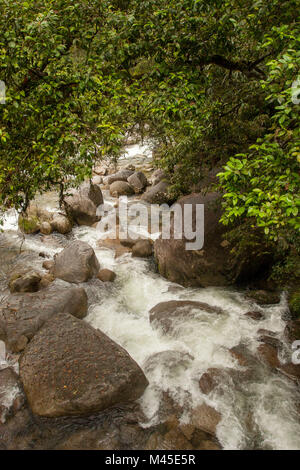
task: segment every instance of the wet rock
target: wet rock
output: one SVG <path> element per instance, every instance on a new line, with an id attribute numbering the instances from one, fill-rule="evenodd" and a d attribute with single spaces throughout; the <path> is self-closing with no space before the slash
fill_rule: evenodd
<path id="1" fill-rule="evenodd" d="M 229 350 L 229 352 L 235 360 L 237 360 L 238 364 L 243 367 L 247 367 L 250 368 L 255 367 L 256 364 L 257 366 L 257 360 L 244 344 L 238 344 L 240 345 L 234 347 Z"/>
<path id="2" fill-rule="evenodd" d="M 196 427 L 214 436 L 215 436 L 217 426 L 221 420 L 222 416 L 218 411 L 211 407 L 205 404 L 202 404 L 193 410 L 192 414 L 191 423 Z"/>
<path id="3" fill-rule="evenodd" d="M 21 384 L 16 373 L 12 368 L 9 367 L 4 369 L 0 370 L 0 422 L 4 424 L 8 419 L 14 415 L 17 411 L 21 409 L 25 401 L 25 397 L 22 389 Z"/>
<path id="4" fill-rule="evenodd" d="M 40 283 L 40 288 L 42 289 L 46 288 L 50 286 L 53 281 L 54 283 L 55 278 L 54 278 L 53 274 L 49 273 L 45 275 L 44 275 L 41 280 Z"/>
<path id="5" fill-rule="evenodd" d="M 28 234 L 33 234 L 39 232 L 41 228 L 47 232 L 49 229 L 49 223 L 51 226 L 51 222 L 53 214 L 49 211 L 40 207 L 33 203 L 32 202 L 24 214 L 20 214 L 18 221 L 19 228 L 23 233 Z"/>
<path id="6" fill-rule="evenodd" d="M 252 290 L 247 292 L 246 297 L 250 299 L 255 301 L 258 304 L 264 305 L 267 304 L 276 304 L 280 302 L 280 294 L 276 292 L 269 291 L 263 290 Z"/>
<path id="7" fill-rule="evenodd" d="M 96 175 L 92 178 L 92 182 L 94 185 L 98 185 L 102 184 L 103 180 L 102 176 L 98 175 Z"/>
<path id="8" fill-rule="evenodd" d="M 96 222 L 100 220 L 100 218 L 97 214 L 97 207 L 103 203 L 103 198 L 101 190 L 99 186 L 92 184 L 85 184 L 80 187 L 78 191 L 74 192 L 69 196 L 65 198 L 65 206 L 67 214 L 70 217 L 79 225 L 85 225 L 92 226 Z"/>
<path id="9" fill-rule="evenodd" d="M 195 207 L 196 204 L 204 204 L 204 246 L 202 250 L 186 250 L 186 245 L 187 241 L 184 237 L 180 240 L 174 238 L 174 228 L 172 223 L 171 228 L 171 238 L 168 240 L 159 239 L 155 241 L 154 248 L 159 271 L 161 275 L 173 282 L 186 286 L 199 286 L 203 287 L 212 286 L 222 286 L 231 284 L 227 276 L 229 248 L 222 246 L 223 236 L 225 229 L 219 222 L 221 214 L 221 196 L 216 193 L 208 193 L 207 195 L 195 194 L 181 198 L 177 203 L 183 208 L 185 204 L 190 204 Z M 196 230 L 196 212 L 193 208 L 193 230 Z"/>
<path id="10" fill-rule="evenodd" d="M 150 437 L 146 445 L 146 450 L 193 450 L 193 446 L 186 437 L 180 428 L 178 420 L 174 417 L 170 417 L 163 425 L 157 427 Z"/>
<path id="11" fill-rule="evenodd" d="M 250 311 L 245 314 L 245 316 L 247 316 L 256 321 L 259 321 L 264 319 L 264 316 L 262 312 L 256 311 Z"/>
<path id="12" fill-rule="evenodd" d="M 202 393 L 206 395 L 210 393 L 217 387 L 223 376 L 223 373 L 221 369 L 214 368 L 210 368 L 204 373 L 203 373 L 199 381 L 199 387 Z"/>
<path id="13" fill-rule="evenodd" d="M 138 241 L 130 238 L 125 238 L 127 239 L 120 239 L 120 242 L 122 246 L 132 249 L 133 247 L 137 242 Z"/>
<path id="14" fill-rule="evenodd" d="M 116 181 L 111 184 L 110 184 L 109 188 L 111 196 L 115 197 L 119 197 L 120 196 L 125 195 L 129 196 L 134 194 L 134 190 L 130 185 L 130 184 L 124 181 Z"/>
<path id="15" fill-rule="evenodd" d="M 110 407 L 116 404 L 138 399 L 143 393 L 148 384 L 147 380 L 142 371 L 125 350 L 116 344 L 103 333 L 94 329 L 89 325 L 67 314 L 59 313 L 44 324 L 27 347 L 20 359 L 20 375 L 28 401 L 33 412 L 38 415 L 50 417 L 73 415 L 87 415 Z"/>
<path id="16" fill-rule="evenodd" d="M 179 351 L 173 350 L 169 350 L 160 352 L 154 354 L 149 357 L 144 364 L 143 369 L 148 373 L 153 373 L 160 366 L 167 366 L 169 370 L 176 368 L 177 371 L 180 368 L 184 370 L 190 367 L 192 362 L 194 359 L 190 354 Z"/>
<path id="17" fill-rule="evenodd" d="M 20 295 L 21 294 L 14 294 L 10 295 L 0 309 L 0 340 L 5 341 L 7 349 L 13 352 L 19 352 L 23 350 L 27 344 L 46 321 L 59 312 L 67 312 L 79 318 L 84 318 L 87 313 L 87 296 L 85 290 L 81 288 L 62 288 L 53 284 L 48 288 L 36 293 Z"/>
<path id="18" fill-rule="evenodd" d="M 47 260 L 43 262 L 42 267 L 47 270 L 49 270 L 49 271 L 53 269 L 54 265 L 54 261 L 52 260 Z"/>
<path id="19" fill-rule="evenodd" d="M 280 362 L 278 358 L 278 354 L 277 349 L 269 344 L 264 343 L 259 346 L 257 350 L 258 356 L 261 360 L 264 363 L 270 367 L 276 369 L 280 367 Z"/>
<path id="20" fill-rule="evenodd" d="M 116 182 L 122 181 L 123 182 L 127 182 L 128 178 L 132 175 L 133 175 L 134 171 L 127 169 L 123 169 L 116 173 L 111 175 L 104 179 L 105 183 L 110 185 Z"/>
<path id="21" fill-rule="evenodd" d="M 115 251 L 115 258 L 119 258 L 118 257 L 123 255 L 123 254 L 131 252 L 131 249 L 127 247 L 122 245 L 122 240 L 118 239 L 100 239 L 97 243 L 99 247 L 102 247 L 110 249 Z"/>
<path id="22" fill-rule="evenodd" d="M 288 364 L 284 364 L 280 365 L 280 372 L 282 373 L 298 385 L 300 385 L 300 364 L 286 363 Z"/>
<path id="23" fill-rule="evenodd" d="M 52 232 L 52 227 L 50 223 L 48 222 L 42 222 L 40 225 L 40 232 L 45 235 L 50 235 Z"/>
<path id="24" fill-rule="evenodd" d="M 159 325 L 165 333 L 171 332 L 177 320 L 183 320 L 187 318 L 195 318 L 199 313 L 204 315 L 211 314 L 219 314 L 223 313 L 222 309 L 217 307 L 213 307 L 207 304 L 201 302 L 181 300 L 181 301 L 174 300 L 172 301 L 162 302 L 158 304 L 150 310 L 149 314 L 151 323 Z"/>
<path id="25" fill-rule="evenodd" d="M 157 204 L 170 203 L 172 199 L 171 199 L 169 195 L 168 196 L 169 183 L 168 183 L 164 181 L 160 181 L 159 183 L 154 186 L 150 188 L 142 195 L 141 200 L 142 200 L 151 204 Z"/>
<path id="26" fill-rule="evenodd" d="M 132 248 L 132 256 L 135 257 L 139 257 L 143 258 L 152 256 L 153 252 L 153 246 L 150 240 L 140 240 L 136 242 Z"/>
<path id="27" fill-rule="evenodd" d="M 51 224 L 53 231 L 55 231 L 62 234 L 66 234 L 72 231 L 72 224 L 70 220 L 67 216 L 60 214 L 55 214 L 51 223 Z"/>
<path id="28" fill-rule="evenodd" d="M 133 174 L 127 179 L 127 181 L 133 188 L 135 193 L 138 194 L 142 192 L 144 190 L 148 183 L 146 176 L 141 172 L 137 172 Z"/>
<path id="29" fill-rule="evenodd" d="M 277 349 L 278 350 L 283 348 L 283 345 L 281 341 L 273 335 L 265 335 L 263 334 L 259 336 L 259 341 L 269 345 Z"/>
<path id="30" fill-rule="evenodd" d="M 102 204 L 104 203 L 102 192 L 99 186 L 98 185 L 91 182 L 87 183 L 85 183 L 80 187 L 79 192 L 82 197 L 86 197 L 92 201 L 95 205 L 97 207 Z"/>
<path id="31" fill-rule="evenodd" d="M 39 232 L 40 228 L 40 223 L 38 218 L 34 216 L 20 215 L 18 220 L 18 224 L 19 228 L 23 233 L 28 234 L 34 234 Z"/>
<path id="32" fill-rule="evenodd" d="M 300 340 L 300 320 L 296 320 L 294 321 L 289 321 L 286 326 L 284 333 L 285 337 L 287 338 L 290 343 L 292 343 L 297 340 Z"/>
<path id="33" fill-rule="evenodd" d="M 177 204 L 183 208 L 187 204 L 193 206 L 192 229 L 196 231 L 197 219 L 199 232 L 199 221 L 196 217 L 196 205 L 204 205 L 204 247 L 199 250 L 186 250 L 186 244 L 194 241 L 187 240 L 182 233 L 182 239 L 176 239 L 174 235 L 174 222 L 171 223 L 171 237 L 167 239 L 158 238 L 155 242 L 155 254 L 160 274 L 173 282 L 189 287 L 198 286 L 202 287 L 213 286 L 223 286 L 248 282 L 257 276 L 268 265 L 269 257 L 261 247 L 255 251 L 248 250 L 246 255 L 233 254 L 231 245 L 224 237 L 228 229 L 219 222 L 222 212 L 221 202 L 222 198 L 221 194 L 211 192 L 206 194 L 196 193 L 186 196 L 178 200 Z M 146 191 L 142 198 L 148 193 Z"/>
<path id="34" fill-rule="evenodd" d="M 55 278 L 61 279 L 67 282 L 76 283 L 86 282 L 98 274 L 100 266 L 93 249 L 90 245 L 84 242 L 78 240 L 74 242 L 70 242 L 64 250 L 55 256 L 54 261 L 53 274 Z"/>
<path id="35" fill-rule="evenodd" d="M 11 293 L 18 293 L 37 292 L 40 286 L 41 276 L 38 272 L 32 270 L 24 273 L 16 273 L 11 276 L 9 283 L 9 288 Z"/>
<path id="36" fill-rule="evenodd" d="M 98 276 L 99 280 L 100 280 L 103 282 L 113 282 L 116 278 L 116 274 L 112 271 L 108 269 L 103 269 L 99 271 Z"/>

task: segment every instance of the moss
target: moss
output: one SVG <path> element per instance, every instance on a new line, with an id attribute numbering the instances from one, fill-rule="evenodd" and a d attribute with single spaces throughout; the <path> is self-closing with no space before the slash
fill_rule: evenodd
<path id="1" fill-rule="evenodd" d="M 39 222 L 38 218 L 33 216 L 31 217 L 27 217 L 20 215 L 19 217 L 18 224 L 21 231 L 26 234 L 30 234 L 37 233 L 39 230 Z"/>
<path id="2" fill-rule="evenodd" d="M 292 293 L 291 294 L 289 300 L 289 306 L 292 316 L 296 319 L 300 319 L 300 288 Z"/>

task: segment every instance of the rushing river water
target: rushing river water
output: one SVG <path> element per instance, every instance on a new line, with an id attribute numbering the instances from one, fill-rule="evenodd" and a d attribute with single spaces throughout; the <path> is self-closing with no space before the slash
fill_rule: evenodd
<path id="1" fill-rule="evenodd" d="M 254 355 L 258 344 L 258 330 L 263 329 L 275 332 L 277 338 L 284 342 L 283 333 L 285 326 L 286 301 L 283 294 L 279 305 L 254 308 L 264 313 L 264 320 L 256 321 L 244 314 L 253 308 L 243 293 L 233 289 L 215 288 L 182 288 L 157 275 L 153 261 L 133 258 L 128 254 L 115 258 L 113 250 L 98 247 L 100 235 L 96 227 L 75 227 L 70 238 L 86 241 L 94 248 L 102 268 L 109 268 L 117 273 L 116 282 L 106 284 L 100 289 L 97 281 L 92 281 L 85 285 L 89 296 L 90 306 L 86 321 L 105 332 L 108 336 L 124 347 L 143 369 L 150 384 L 140 401 L 147 419 L 141 425 L 147 427 L 159 421 L 159 405 L 163 392 L 167 392 L 183 409 L 181 422 L 189 422 L 191 410 L 203 402 L 212 406 L 221 413 L 222 419 L 217 428 L 217 436 L 224 449 L 266 448 L 271 449 L 300 449 L 300 426 L 297 408 L 299 401 L 299 391 L 293 383 L 282 375 L 274 373 L 261 363 L 255 365 L 256 369 L 250 380 L 237 386 L 230 383 L 221 390 L 217 388 L 208 395 L 201 394 L 199 387 L 199 378 L 209 367 L 243 369 L 229 352 L 230 348 L 244 343 Z M 149 323 L 149 310 L 160 302 L 169 300 L 196 300 L 224 309 L 225 315 L 201 314 L 177 322 L 169 336 Z M 5 265 L 10 263 L 9 249 L 12 253 L 20 246 L 21 238 L 17 232 L 16 215 L 11 212 L 6 215 L 4 229 L 9 239 L 6 258 L 2 249 L 0 285 L 5 295 Z M 56 235 L 54 244 L 44 244 L 42 235 L 26 236 L 22 250 L 30 250 L 38 255 L 41 251 L 51 256 L 60 251 L 67 241 L 66 237 Z M 48 209 L 55 209 L 57 201 L 56 195 L 51 193 L 40 198 L 40 202 Z M 104 191 L 105 201 L 112 206 L 114 200 Z M 3 345 L 0 341 L 0 363 L 4 361 Z M 36 256 L 36 266 L 40 268 L 42 260 Z M 249 427 L 249 415 L 254 424 Z M 286 356 L 291 353 L 286 345 Z M 133 148 L 129 161 L 137 148 Z"/>

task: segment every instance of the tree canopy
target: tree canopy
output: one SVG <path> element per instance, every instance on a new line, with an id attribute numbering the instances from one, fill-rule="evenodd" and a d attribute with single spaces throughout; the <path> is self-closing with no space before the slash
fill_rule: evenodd
<path id="1" fill-rule="evenodd" d="M 0 204 L 24 209 L 37 191 L 44 191 L 56 185 L 62 191 L 90 176 L 94 161 L 105 157 L 116 159 L 120 153 L 126 133 L 133 131 L 150 138 L 155 146 L 156 164 L 169 172 L 174 197 L 191 190 L 192 184 L 199 182 L 206 169 L 219 168 L 219 188 L 224 196 L 224 212 L 222 222 L 231 226 L 238 224 L 261 229 L 271 243 L 293 246 L 299 234 L 299 80 L 299 50 L 300 30 L 297 0 L 244 1 L 236 0 L 92 0 L 79 2 L 67 0 L 30 0 L 24 1 L 0 0 L 0 77 L 7 85 L 6 103 L 0 106 Z"/>

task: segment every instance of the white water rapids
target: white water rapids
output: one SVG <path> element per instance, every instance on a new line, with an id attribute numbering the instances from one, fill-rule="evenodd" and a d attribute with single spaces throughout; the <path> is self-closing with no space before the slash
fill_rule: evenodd
<path id="1" fill-rule="evenodd" d="M 145 372 L 150 384 L 140 401 L 148 420 L 143 426 L 155 424 L 158 419 L 157 413 L 162 392 L 168 392 L 171 397 L 184 408 L 181 422 L 189 422 L 191 409 L 204 402 L 218 410 L 223 417 L 217 428 L 217 436 L 224 449 L 266 448 L 271 449 L 300 449 L 300 430 L 299 415 L 296 409 L 299 392 L 294 384 L 283 376 L 271 372 L 262 365 L 261 373 L 245 388 L 228 387 L 222 388 L 222 393 L 217 389 L 207 396 L 202 394 L 199 388 L 199 377 L 209 368 L 241 368 L 228 350 L 233 347 L 243 343 L 254 353 L 258 345 L 258 329 L 272 330 L 282 342 L 285 322 L 282 317 L 287 308 L 284 294 L 279 305 L 254 308 L 263 312 L 266 319 L 257 322 L 244 314 L 253 308 L 243 293 L 232 289 L 214 288 L 182 288 L 164 279 L 155 272 L 153 262 L 131 257 L 130 253 L 115 259 L 113 250 L 98 247 L 97 242 L 100 237 L 97 229 L 89 227 L 76 227 L 73 231 L 73 237 L 87 242 L 94 248 L 102 268 L 112 269 L 117 275 L 116 282 L 105 284 L 95 296 L 96 287 L 91 281 L 86 288 L 93 299 L 86 321 L 96 328 L 100 329 L 129 352 Z M 205 314 L 179 321 L 169 337 L 149 323 L 149 310 L 160 302 L 169 300 L 196 300 L 224 309 L 225 315 Z M 42 251 L 52 256 L 63 248 L 49 247 L 42 243 L 39 236 L 28 236 L 23 247 L 38 252 Z M 12 212 L 6 216 L 4 228 L 13 238 L 17 229 L 15 216 Z M 258 441 L 253 445 L 253 433 L 247 424 L 249 413 L 258 431 Z M 53 196 L 48 196 L 46 207 L 54 207 Z M 0 341 L 0 362 L 4 360 Z M 112 200 L 105 191 L 105 198 Z M 156 354 L 171 351 L 175 353 Z"/>

